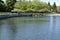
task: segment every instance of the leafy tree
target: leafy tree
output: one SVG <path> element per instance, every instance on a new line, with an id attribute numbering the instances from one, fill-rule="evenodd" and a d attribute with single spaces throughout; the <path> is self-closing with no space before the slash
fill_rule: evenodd
<path id="1" fill-rule="evenodd" d="M 57 12 L 60 13 L 60 6 L 57 6 Z"/>
<path id="2" fill-rule="evenodd" d="M 33 12 L 36 11 L 36 12 L 42 9 L 44 9 L 45 11 L 45 9 L 49 10 L 48 4 L 43 2 L 39 2 L 39 0 L 28 1 L 24 1 L 20 0 L 21 1 L 23 2 L 16 2 L 16 4 L 14 6 L 14 11 L 15 11 L 19 12 L 17 11 L 22 12 L 27 12 L 25 11 L 29 12 Z"/>
<path id="3" fill-rule="evenodd" d="M 55 2 L 54 1 L 53 7 L 53 11 L 56 12 L 57 12 L 57 7 Z"/>
<path id="4" fill-rule="evenodd" d="M 14 0 L 13 0 L 14 3 L 18 1 Z"/>
<path id="5" fill-rule="evenodd" d="M 49 1 L 48 4 L 50 10 L 51 12 L 52 7 Z"/>
<path id="6" fill-rule="evenodd" d="M 14 5 L 16 1 L 17 0 L 6 0 L 7 10 L 7 11 L 11 11 L 14 7 Z"/>
<path id="7" fill-rule="evenodd" d="M 0 12 L 6 11 L 5 10 L 5 5 L 3 1 L 1 0 L 0 1 Z"/>
<path id="8" fill-rule="evenodd" d="M 5 3 L 1 0 L 0 0 L 0 2 Z"/>
<path id="9" fill-rule="evenodd" d="M 31 2 L 31 0 L 28 1 Z"/>
<path id="10" fill-rule="evenodd" d="M 21 2 L 22 2 L 22 0 L 18 0 Z"/>
<path id="11" fill-rule="evenodd" d="M 37 2 L 40 0 L 33 0 L 31 1 Z"/>
<path id="12" fill-rule="evenodd" d="M 22 0 L 25 1 L 27 0 Z"/>

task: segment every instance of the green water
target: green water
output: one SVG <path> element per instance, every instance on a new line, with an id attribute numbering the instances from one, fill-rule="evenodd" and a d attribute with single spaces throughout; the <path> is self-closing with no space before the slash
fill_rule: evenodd
<path id="1" fill-rule="evenodd" d="M 60 17 L 58 16 L 48 16 L 50 17 L 46 16 L 48 17 L 21 17 L 11 18 L 0 20 L 0 40 L 60 40 Z"/>

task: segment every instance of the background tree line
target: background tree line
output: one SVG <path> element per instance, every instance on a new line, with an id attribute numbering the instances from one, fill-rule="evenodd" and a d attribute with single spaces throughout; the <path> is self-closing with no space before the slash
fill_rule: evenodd
<path id="1" fill-rule="evenodd" d="M 17 0 L 19 1 L 15 0 L 6 0 L 6 2 L 5 2 L 1 0 L 0 1 L 0 12 L 60 12 L 59 9 L 60 11 L 60 7 L 57 7 L 55 1 L 53 5 L 49 4 L 51 3 L 49 1 L 48 4 L 44 2 L 42 2 L 38 0 L 31 0 L 33 1 L 29 0 L 30 1 L 24 0 Z"/>
<path id="2" fill-rule="evenodd" d="M 0 1 L 0 12 L 12 12 L 10 11 L 14 9 L 14 5 L 16 1 L 17 0 L 6 0 L 6 2 L 5 2 L 1 0 Z"/>

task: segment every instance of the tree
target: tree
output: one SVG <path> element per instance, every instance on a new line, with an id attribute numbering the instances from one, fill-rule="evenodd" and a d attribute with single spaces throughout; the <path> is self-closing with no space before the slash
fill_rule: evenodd
<path id="1" fill-rule="evenodd" d="M 49 10 L 48 4 L 43 2 L 41 2 L 38 0 L 34 0 L 30 1 L 32 0 L 28 1 L 24 1 L 20 0 L 20 2 L 16 2 L 14 6 L 14 10 L 11 10 L 15 12 L 15 11 L 18 12 L 31 12 L 29 11 L 34 12 L 38 12 L 40 10 L 41 11 L 42 9 L 44 13 L 46 11 L 44 10 Z"/>
<path id="2" fill-rule="evenodd" d="M 22 0 L 25 1 L 27 0 Z"/>
<path id="3" fill-rule="evenodd" d="M 37 2 L 40 0 L 31 0 Z"/>
<path id="4" fill-rule="evenodd" d="M 6 0 L 7 10 L 7 11 L 11 11 L 14 7 L 14 5 L 16 1 L 17 0 Z"/>
<path id="5" fill-rule="evenodd" d="M 1 2 L 3 3 L 3 1 L 1 0 L 0 1 Z"/>
<path id="6" fill-rule="evenodd" d="M 21 2 L 25 2 L 27 0 L 18 0 Z"/>
<path id="7" fill-rule="evenodd" d="M 5 10 L 5 6 L 4 1 L 0 0 L 0 12 L 6 11 Z"/>
<path id="8" fill-rule="evenodd" d="M 31 0 L 28 1 L 31 2 Z"/>
<path id="9" fill-rule="evenodd" d="M 60 13 L 60 6 L 57 6 L 57 12 Z"/>
<path id="10" fill-rule="evenodd" d="M 15 0 L 13 0 L 13 2 L 18 2 Z"/>
<path id="11" fill-rule="evenodd" d="M 53 11 L 56 12 L 57 12 L 57 7 L 55 2 L 54 1 L 53 7 Z"/>
<path id="12" fill-rule="evenodd" d="M 22 0 L 18 0 L 21 2 L 22 2 Z"/>
<path id="13" fill-rule="evenodd" d="M 48 2 L 49 10 L 51 11 L 52 8 L 50 2 Z"/>

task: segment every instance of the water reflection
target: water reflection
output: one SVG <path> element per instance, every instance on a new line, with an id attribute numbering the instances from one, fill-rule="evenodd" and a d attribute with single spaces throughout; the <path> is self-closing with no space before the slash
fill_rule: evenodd
<path id="1" fill-rule="evenodd" d="M 0 34 L 1 34 L 0 40 L 9 40 L 10 38 L 9 39 L 10 34 L 9 36 L 10 33 L 7 25 L 5 20 L 1 22 L 5 24 L 2 24 L 1 28 L 0 32 L 1 30 Z"/>
<path id="2" fill-rule="evenodd" d="M 59 22 L 60 18 L 55 16 L 51 16 L 49 17 L 35 18 L 31 18 L 33 17 L 29 18 L 30 17 L 25 18 L 26 17 L 20 18 L 21 17 L 16 18 L 12 18 L 4 20 L 1 20 L 0 23 L 0 40 L 60 40 L 59 36 L 60 38 L 60 20 Z"/>
<path id="3" fill-rule="evenodd" d="M 17 29 L 15 21 L 14 22 L 15 19 L 10 20 L 12 19 L 8 19 L 7 22 L 9 28 L 11 33 L 10 32 L 11 36 L 10 39 L 13 40 L 15 40 L 16 30 Z"/>
<path id="4" fill-rule="evenodd" d="M 47 20 L 41 21 L 40 17 L 40 18 L 35 20 L 33 19 L 33 20 L 24 20 L 23 23 L 17 24 L 17 33 L 16 33 L 16 40 L 44 40 L 44 39 L 47 39 L 48 36 L 47 36 L 47 32 L 48 30 L 47 29 L 48 28 L 47 26 L 49 25 Z M 44 27 L 44 24 L 47 28 Z M 48 25 L 46 25 L 47 23 Z M 45 29 L 44 28 L 45 28 Z M 44 30 L 43 29 L 44 29 Z M 46 35 L 46 36 L 45 36 Z"/>
<path id="5" fill-rule="evenodd" d="M 56 18 L 55 25 L 54 36 L 54 40 L 60 40 L 60 17 L 58 15 Z"/>
<path id="6" fill-rule="evenodd" d="M 55 25 L 56 17 L 54 16 L 50 16 L 50 22 L 49 33 L 49 39 L 52 40 L 52 39 L 54 35 Z"/>
<path id="7" fill-rule="evenodd" d="M 50 31 L 49 32 L 50 40 L 60 40 L 60 30 L 59 32 L 60 28 L 60 24 L 59 26 L 60 22 L 59 20 L 60 20 L 59 16 L 51 16 L 50 19 L 50 28 L 49 26 Z"/>
<path id="8" fill-rule="evenodd" d="M 1 27 L 3 24 L 2 20 L 1 22 L 0 20 L 0 38 L 1 36 L 1 28 L 3 27 Z M 1 37 L 0 39 L 1 40 Z"/>

